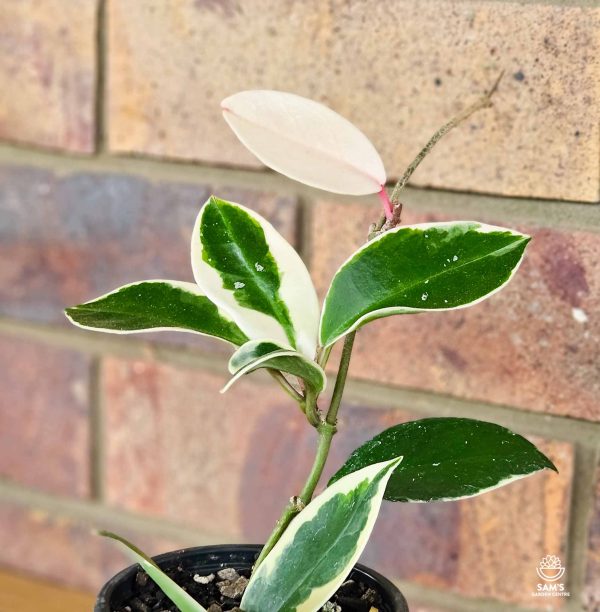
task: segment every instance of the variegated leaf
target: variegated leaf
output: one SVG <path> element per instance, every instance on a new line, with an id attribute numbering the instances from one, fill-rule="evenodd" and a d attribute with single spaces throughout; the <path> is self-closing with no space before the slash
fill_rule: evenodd
<path id="1" fill-rule="evenodd" d="M 260 215 L 240 205 L 211 197 L 204 205 L 197 219 L 192 238 L 192 265 L 196 281 L 210 299 L 231 317 L 250 339 L 272 339 L 279 343 L 289 345 L 312 359 L 315 353 L 319 313 L 319 306 L 315 290 L 306 267 L 292 246 Z"/>
<path id="2" fill-rule="evenodd" d="M 360 195 L 380 192 L 386 181 L 385 169 L 378 153 L 366 136 L 350 122 L 329 108 L 315 101 L 290 93 L 268 90 L 241 91 L 225 99 L 221 104 L 225 119 L 243 144 L 264 164 L 282 174 L 311 186 L 337 193 Z"/>
<path id="3" fill-rule="evenodd" d="M 459 222 L 419 224 L 411 226 L 400 226 L 381 235 L 356 251 L 340 268 L 335 275 L 325 299 L 320 326 L 320 343 L 324 346 L 331 345 L 341 337 L 372 320 L 391 315 L 457 309 L 473 305 L 492 295 L 509 282 L 519 265 L 530 237 L 509 229 L 481 224 L 476 222 Z"/>
<path id="4" fill-rule="evenodd" d="M 229 370 L 234 375 L 221 392 L 227 391 L 241 376 L 260 368 L 268 368 L 278 370 L 302 378 L 316 393 L 320 393 L 326 386 L 326 375 L 320 366 L 297 351 L 288 347 L 269 341 L 256 340 L 247 342 L 234 353 L 229 362 Z"/>
<path id="5" fill-rule="evenodd" d="M 252 576 L 241 603 L 241 608 L 246 612 L 316 612 L 333 595 L 346 578 L 366 545 L 377 517 L 388 480 L 401 458 L 391 460 L 366 467 L 341 479 L 312 501 L 291 523 L 281 538 Z"/>
<path id="6" fill-rule="evenodd" d="M 218 338 L 236 345 L 242 344 L 248 339 L 237 325 L 215 306 L 194 283 L 165 280 L 149 280 L 126 285 L 91 301 L 66 309 L 65 314 L 74 325 L 87 329 L 120 334 L 167 330 L 193 332 Z"/>
<path id="7" fill-rule="evenodd" d="M 388 482 L 385 498 L 392 501 L 413 502 L 448 501 L 479 495 L 544 469 L 557 470 L 552 462 L 529 441 L 497 424 L 470 419 L 449 417 L 451 418 L 427 418 L 397 425 L 384 431 L 354 451 L 344 465 L 330 480 L 330 486 L 354 471 L 402 454 L 405 458 Z"/>
<path id="8" fill-rule="evenodd" d="M 148 574 L 151 578 L 165 594 L 178 608 L 182 612 L 207 612 L 205 608 L 191 597 L 183 588 L 178 585 L 160 569 L 154 561 L 134 545 L 122 537 L 110 532 L 103 531 L 99 534 L 112 539 L 122 544 L 133 558 Z"/>

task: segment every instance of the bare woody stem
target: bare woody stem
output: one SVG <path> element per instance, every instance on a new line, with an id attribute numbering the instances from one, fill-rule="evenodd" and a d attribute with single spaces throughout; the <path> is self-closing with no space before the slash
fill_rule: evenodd
<path id="1" fill-rule="evenodd" d="M 407 168 L 397 183 L 392 192 L 391 199 L 392 204 L 395 205 L 399 203 L 399 196 L 400 192 L 404 187 L 416 169 L 440 139 L 450 131 L 479 110 L 492 106 L 491 98 L 497 89 L 504 72 L 502 71 L 489 91 L 476 102 L 459 113 L 434 133 L 434 134 Z"/>

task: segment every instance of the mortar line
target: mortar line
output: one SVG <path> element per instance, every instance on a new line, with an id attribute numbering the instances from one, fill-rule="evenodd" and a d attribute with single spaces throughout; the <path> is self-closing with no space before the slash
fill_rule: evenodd
<path id="1" fill-rule="evenodd" d="M 101 386 L 102 364 L 100 356 L 93 356 L 90 368 L 90 413 L 89 424 L 90 430 L 89 434 L 90 442 L 90 486 L 91 498 L 99 502 L 105 502 L 105 447 L 104 424 L 104 411 Z"/>
<path id="2" fill-rule="evenodd" d="M 600 423 L 558 415 L 542 413 L 510 406 L 451 396 L 424 390 L 397 387 L 351 379 L 346 388 L 345 399 L 346 403 L 379 409 L 397 409 L 412 414 L 417 414 L 423 417 L 442 416 L 451 416 L 484 420 L 488 419 L 508 428 L 517 430 L 528 435 L 536 435 L 551 439 L 581 444 L 587 448 L 597 448 L 600 443 Z"/>
<path id="3" fill-rule="evenodd" d="M 595 497 L 597 468 L 600 455 L 598 449 L 587 448 L 577 445 L 575 449 L 574 475 L 572 484 L 568 538 L 567 575 L 567 585 L 571 596 L 569 602 L 573 610 L 582 610 L 582 597 L 586 581 L 586 564 L 588 553 L 588 529 L 594 507 Z"/>
<path id="4" fill-rule="evenodd" d="M 379 210 L 379 204 L 374 196 L 358 198 L 320 191 L 293 181 L 268 170 L 219 167 L 182 160 L 175 161 L 149 157 L 124 156 L 102 153 L 94 157 L 79 156 L 63 152 L 51 152 L 28 148 L 24 145 L 0 144 L 0 163 L 15 165 L 26 165 L 50 170 L 65 175 L 76 172 L 103 173 L 114 173 L 143 178 L 152 182 L 162 181 L 185 182 L 192 184 L 211 184 L 215 187 L 232 185 L 293 196 L 306 199 L 307 208 L 318 202 L 332 202 L 357 203 Z M 408 208 L 430 212 L 450 214 L 483 216 L 510 224 L 518 222 L 534 224 L 541 227 L 583 230 L 600 232 L 600 217 L 598 203 L 550 200 L 527 197 L 520 198 L 498 195 L 425 188 L 406 187 L 404 199 Z"/>
<path id="5" fill-rule="evenodd" d="M 180 540 L 190 545 L 211 544 L 234 542 L 238 539 L 226 534 L 213 534 L 178 524 L 167 518 L 158 518 L 151 516 L 138 514 L 111 506 L 102 505 L 99 501 L 61 497 L 27 488 L 5 481 L 0 481 L 0 500 L 27 508 L 44 510 L 50 514 L 66 517 L 80 524 L 87 524 L 94 528 L 121 531 L 128 530 Z"/>
<path id="6" fill-rule="evenodd" d="M 425 390 L 395 387 L 379 383 L 351 379 L 346 386 L 345 404 L 359 405 L 374 409 L 396 409 L 424 417 L 431 416 L 454 416 L 487 419 L 524 433 L 574 443 L 580 442 L 585 448 L 597 448 L 600 444 L 600 423 L 558 415 L 552 415 L 513 407 L 446 395 Z M 222 376 L 227 376 L 227 356 L 189 349 L 184 346 L 151 345 L 143 340 L 127 336 L 103 334 L 42 324 L 27 323 L 0 316 L 0 333 L 30 339 L 54 346 L 73 349 L 86 354 L 152 361 L 195 369 L 200 369 Z M 271 379 L 263 373 L 257 372 L 252 374 L 252 381 L 258 384 L 271 385 Z"/>
<path id="7" fill-rule="evenodd" d="M 106 85 L 107 35 L 107 5 L 106 0 L 97 0 L 96 15 L 96 37 L 95 41 L 96 67 L 95 97 L 94 104 L 95 132 L 95 153 L 98 154 L 106 150 L 106 123 L 107 118 L 106 103 L 107 90 Z"/>

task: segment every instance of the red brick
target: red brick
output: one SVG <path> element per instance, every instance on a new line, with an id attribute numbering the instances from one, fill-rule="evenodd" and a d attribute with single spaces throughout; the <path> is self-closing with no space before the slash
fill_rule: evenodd
<path id="1" fill-rule="evenodd" d="M 80 0 L 76 2 L 65 2 L 61 0 L 9 0 L 0 4 L 0 81 L 3 94 L 0 98 L 0 138 L 15 141 L 79 152 L 91 152 L 94 148 L 94 119 L 96 68 L 95 48 L 96 44 L 96 20 L 97 0 Z"/>
<path id="2" fill-rule="evenodd" d="M 250 0 L 220 2 L 109 1 L 109 145 L 114 151 L 143 153 L 255 167 L 257 163 L 236 140 L 221 118 L 219 104 L 224 97 L 243 89 L 282 89 L 321 100 L 359 125 L 380 150 L 390 176 L 398 176 L 431 134 L 451 117 L 481 96 L 504 68 L 507 73 L 495 97 L 493 110 L 482 111 L 444 141 L 415 175 L 414 184 L 513 195 L 593 201 L 599 200 L 599 92 L 596 85 L 600 74 L 600 9 L 585 7 L 469 0 L 457 1 L 415 2 L 408 0 L 345 2 Z"/>
<path id="3" fill-rule="evenodd" d="M 520 227 L 534 236 L 524 262 L 509 286 L 490 299 L 469 309 L 415 316 L 395 316 L 369 324 L 359 332 L 351 366 L 351 376 L 389 384 L 426 390 L 531 410 L 600 421 L 597 397 L 600 392 L 600 319 L 594 315 L 600 308 L 600 276 L 596 265 L 600 254 L 600 234 L 583 231 L 572 232 L 536 227 Z M 365 240 L 365 229 L 378 213 L 375 209 L 357 204 L 321 202 L 315 210 L 312 228 L 312 275 L 322 295 L 339 265 Z M 448 219 L 442 214 L 418 215 L 407 210 L 403 216 L 406 223 Z M 583 314 L 588 320 L 581 323 L 575 316 Z M 493 217 L 481 221 L 494 222 Z"/>
<path id="4" fill-rule="evenodd" d="M 27 507 L 4 501 L 0 505 L 0 565 L 35 576 L 48 579 L 56 583 L 97 592 L 104 583 L 117 572 L 131 564 L 130 558 L 114 543 L 95 534 L 93 529 L 99 526 L 77 519 L 64 512 L 50 512 L 38 506 Z M 149 554 L 154 555 L 192 544 L 111 525 L 102 526 L 114 530 L 137 544 Z"/>
<path id="5" fill-rule="evenodd" d="M 586 585 L 584 593 L 584 609 L 590 612 L 597 612 L 600 608 L 600 466 L 597 471 L 597 477 L 595 491 L 595 502 L 589 526 L 588 540 L 587 545 L 587 568 Z"/>
<path id="6" fill-rule="evenodd" d="M 296 204 L 292 198 L 257 191 L 179 183 L 157 182 L 138 177 L 98 173 L 55 174 L 49 171 L 23 167 L 0 166 L 0 214 L 4 221 L 0 246 L 0 312 L 7 316 L 45 323 L 59 322 L 67 325 L 63 312 L 64 307 L 92 299 L 125 283 L 152 278 L 193 281 L 190 263 L 189 244 L 194 221 L 201 205 L 212 192 L 251 207 L 269 218 L 291 242 L 295 239 Z M 147 339 L 169 338 L 173 341 L 205 345 L 209 341 L 192 334 L 162 333 L 142 336 Z"/>
<path id="7" fill-rule="evenodd" d="M 51 347 L 10 337 L 0 337 L 0 476 L 33 488 L 54 493 L 83 497 L 89 495 L 89 423 L 88 419 L 89 359 L 76 352 Z"/>
<path id="8" fill-rule="evenodd" d="M 316 436 L 292 403 L 279 389 L 245 379 L 221 398 L 217 393 L 225 377 L 153 363 L 112 360 L 105 362 L 103 380 L 107 418 L 107 493 L 110 504 L 132 511 L 164 517 L 225 534 L 236 540 L 264 541 L 288 498 L 299 491 L 314 456 Z M 572 448 L 566 443 L 543 441 L 539 444 L 559 466 L 560 476 L 548 471 L 477 498 L 454 503 L 420 504 L 386 504 L 363 561 L 392 578 L 408 580 L 470 596 L 494 598 L 536 606 L 529 593 L 535 588 L 535 566 L 544 554 L 562 554 L 565 548 L 572 467 Z M 400 412 L 346 406 L 342 409 L 340 427 L 326 471 L 326 479 L 360 443 L 409 416 Z"/>

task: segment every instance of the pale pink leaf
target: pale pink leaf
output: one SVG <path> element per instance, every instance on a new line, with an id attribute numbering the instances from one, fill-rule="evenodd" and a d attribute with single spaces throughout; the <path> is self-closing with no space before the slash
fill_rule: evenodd
<path id="1" fill-rule="evenodd" d="M 268 90 L 252 90 L 239 92 L 225 99 L 221 104 L 224 117 L 241 142 L 265 165 L 291 178 L 311 186 L 332 192 L 353 195 L 362 195 L 380 192 L 387 178 L 381 158 L 372 144 L 364 134 L 350 122 L 329 108 L 312 100 L 290 93 Z"/>

